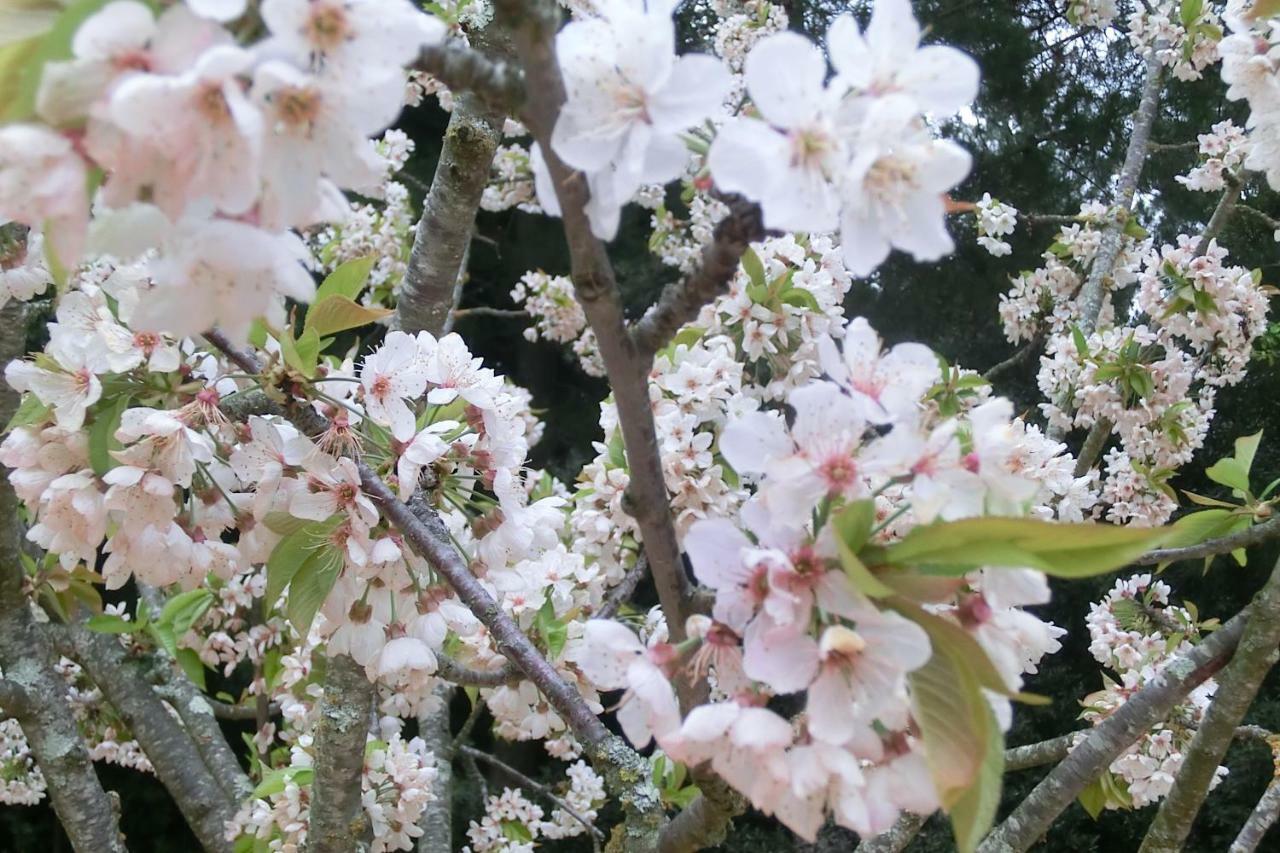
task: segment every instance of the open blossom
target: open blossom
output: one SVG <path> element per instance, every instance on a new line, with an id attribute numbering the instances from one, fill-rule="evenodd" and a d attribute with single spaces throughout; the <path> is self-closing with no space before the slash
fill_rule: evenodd
<path id="1" fill-rule="evenodd" d="M 589 176 L 592 191 L 588 212 L 596 236 L 611 240 L 617 231 L 620 209 L 645 183 L 666 183 L 682 174 L 689 154 L 678 134 L 717 112 L 730 87 L 729 72 L 717 58 L 700 55 L 675 56 L 675 29 L 669 6 L 658 2 L 651 8 L 623 2 L 601 3 L 597 15 L 572 21 L 556 35 L 557 54 L 565 80 L 566 98 L 554 128 L 550 145 L 561 160 Z M 553 202 L 539 190 L 539 200 L 548 212 L 559 208 Z M 545 163 L 539 156 L 534 166 L 545 170 Z"/>
<path id="2" fill-rule="evenodd" d="M 41 366 L 35 362 L 19 361 L 10 362 L 5 368 L 5 379 L 11 387 L 20 392 L 30 391 L 44 404 L 51 408 L 59 426 L 65 429 L 78 430 L 84 423 L 87 409 L 102 396 L 102 384 L 85 361 L 84 354 L 75 348 L 54 341 L 49 348 L 55 362 L 49 366 Z"/>
<path id="3" fill-rule="evenodd" d="M 846 389 L 860 405 L 863 415 L 870 423 L 883 424 L 911 416 L 921 395 L 937 381 L 940 374 L 937 358 L 927 347 L 914 343 L 897 344 L 887 352 L 883 351 L 880 337 L 864 318 L 858 317 L 848 324 L 840 349 L 829 336 L 819 340 L 819 351 L 823 368 L 834 382 Z"/>
<path id="4" fill-rule="evenodd" d="M 440 43 L 446 29 L 441 19 L 420 13 L 408 0 L 263 0 L 260 13 L 272 35 L 262 47 L 266 54 L 285 56 L 300 65 L 317 71 L 328 70 L 338 75 L 368 74 L 371 68 L 406 65 L 414 60 L 424 45 Z M 239 2 L 235 0 L 217 0 L 222 3 Z"/>
<path id="5" fill-rule="evenodd" d="M 794 33 L 780 33 L 761 40 L 748 56 L 744 67 L 745 87 L 761 117 L 739 116 L 720 129 L 708 155 L 708 167 L 718 187 L 760 201 L 767 226 L 788 230 L 825 232 L 839 230 L 846 264 L 855 275 L 869 275 L 896 246 L 923 260 L 937 260 L 954 247 L 944 225 L 944 194 L 963 179 L 969 170 L 970 156 L 953 143 L 932 138 L 920 113 L 950 114 L 969 102 L 977 92 L 977 69 L 973 62 L 954 49 L 932 46 L 917 50 L 920 32 L 907 0 L 878 0 L 865 36 L 850 16 L 839 17 L 828 33 L 828 49 L 838 74 L 827 82 L 827 60 L 814 44 Z"/>
<path id="6" fill-rule="evenodd" d="M 646 745 L 655 735 L 660 738 L 680 725 L 680 716 L 673 688 L 666 669 L 675 652 L 670 646 L 660 643 L 647 648 L 633 632 L 619 623 L 608 620 L 591 620 L 586 625 L 585 646 L 578 663 L 589 680 L 601 689 L 625 689 L 626 693 L 618 709 L 618 720 L 629 740 L 638 747 Z"/>
<path id="7" fill-rule="evenodd" d="M 32 124 L 10 124 L 0 128 L 0 219 L 10 219 L 43 231 L 45 241 L 60 265 L 68 270 L 80 261 L 84 248 L 89 218 L 89 200 L 86 193 L 88 168 L 69 138 L 43 126 Z"/>
<path id="8" fill-rule="evenodd" d="M 365 414 L 376 422 L 390 427 L 393 437 L 399 441 L 407 441 L 414 436 L 416 423 L 415 416 L 408 403 L 421 396 L 426 391 L 428 366 L 421 353 L 416 339 L 402 332 L 394 331 L 389 333 L 381 346 L 366 357 L 360 375 L 364 396 Z"/>

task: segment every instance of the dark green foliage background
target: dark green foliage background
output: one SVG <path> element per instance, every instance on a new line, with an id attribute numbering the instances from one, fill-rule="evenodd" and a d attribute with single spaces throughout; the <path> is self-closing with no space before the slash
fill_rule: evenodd
<path id="1" fill-rule="evenodd" d="M 924 0 L 915 3 L 918 17 L 932 27 L 928 39 L 962 47 L 980 62 L 984 78 L 973 127 L 955 122 L 945 130 L 974 152 L 974 171 L 954 197 L 975 200 L 984 190 L 1026 212 L 1074 214 L 1082 200 L 1104 199 L 1124 152 L 1141 73 L 1127 42 L 1073 29 L 1062 16 L 1058 0 Z M 1053 240 L 1050 225 L 1015 232 L 1012 257 L 992 258 L 974 244 L 971 217 L 952 220 L 958 250 L 941 264 L 920 264 L 896 253 L 870 281 L 857 282 L 847 300 L 847 315 L 866 315 L 889 343 L 913 339 L 927 343 L 952 362 L 982 371 L 1013 353 L 1001 334 L 996 308 L 1010 274 L 1037 266 L 1039 253 Z M 593 452 L 599 401 L 608 392 L 604 382 L 586 377 L 560 347 L 525 342 L 516 320 L 462 319 L 459 330 L 488 364 L 531 390 L 548 428 L 531 461 L 570 482 Z M 1055 585 L 1053 602 L 1042 615 L 1069 629 L 1062 651 L 1048 660 L 1027 688 L 1055 698 L 1052 707 L 1018 708 L 1009 744 L 1031 743 L 1074 729 L 1078 698 L 1099 687 L 1099 671 L 1088 651 L 1084 615 L 1115 578 Z M 480 215 L 463 304 L 511 307 L 509 291 L 520 274 L 529 269 L 567 272 L 567 253 L 555 221 L 511 211 Z M 1224 391 L 1206 449 L 1175 485 L 1220 496 L 1222 490 L 1203 478 L 1204 464 L 1229 453 L 1233 438 L 1265 428 L 1266 436 L 1254 467 L 1255 483 L 1280 476 L 1280 371 L 1270 359 L 1258 359 L 1244 384 Z M 1194 151 L 1153 153 L 1140 184 L 1140 220 L 1161 242 L 1200 229 L 1217 201 L 1213 194 L 1190 192 L 1172 179 L 1193 165 Z M 124 827 L 133 851 L 162 853 L 195 850 L 195 842 L 157 781 L 131 771 L 101 766 L 103 782 L 121 794 Z M 1235 745 L 1227 758 L 1231 771 L 1199 819 L 1187 849 L 1201 851 L 1225 850 L 1272 774 L 1267 750 L 1253 743 Z M 1273 546 L 1253 549 L 1247 569 L 1220 558 L 1206 575 L 1198 564 L 1173 566 L 1166 574 L 1177 595 L 1195 601 L 1203 615 L 1229 616 L 1247 602 L 1278 555 Z M 1226 102 L 1215 68 L 1202 81 L 1168 85 L 1153 136 L 1162 143 L 1186 142 L 1225 116 L 1244 124 L 1243 104 Z M 1136 850 L 1153 810 L 1105 814 L 1095 822 L 1073 805 L 1037 850 L 1072 852 Z M 612 252 L 630 313 L 640 314 L 674 274 L 646 252 L 647 211 L 629 210 Z M 0 808 L 0 851 L 69 850 L 49 808 Z M 1280 249 L 1257 220 L 1237 214 L 1220 237 L 1237 263 L 1261 268 L 1267 283 L 1280 283 Z M 409 170 L 419 196 L 431 177 L 447 117 L 432 105 L 409 112 L 400 124 L 418 143 Z M 810 849 L 766 819 L 751 814 L 739 821 L 724 851 Z M 795 27 L 819 35 L 833 16 L 850 7 L 865 17 L 868 3 L 784 1 Z M 1032 364 L 1002 379 L 997 388 L 1034 419 L 1038 400 Z M 467 821 L 479 815 L 479 796 L 474 783 L 461 776 L 456 787 L 455 846 L 461 846 Z M 1251 722 L 1280 730 L 1280 682 L 1274 672 L 1251 714 Z M 705 44 L 707 9 L 696 4 L 680 11 L 682 39 L 690 50 Z M 552 773 L 536 749 L 503 746 L 503 756 L 537 778 Z M 1008 775 L 1003 809 L 1009 810 L 1042 777 L 1043 769 Z M 912 850 L 953 850 L 945 819 L 934 819 Z M 1280 218 L 1280 201 L 1256 178 L 1244 194 L 1248 202 Z M 853 836 L 834 831 L 820 839 L 819 850 L 852 850 Z M 455 710 L 455 728 L 466 715 L 465 700 Z M 1280 850 L 1280 829 L 1263 844 Z M 546 849 L 590 849 L 579 844 L 561 844 Z"/>

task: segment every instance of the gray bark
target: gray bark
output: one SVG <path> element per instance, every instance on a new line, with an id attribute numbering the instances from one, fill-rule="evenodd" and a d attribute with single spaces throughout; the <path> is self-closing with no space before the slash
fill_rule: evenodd
<path id="1" fill-rule="evenodd" d="M 347 655 L 335 655 L 328 658 L 315 738 L 315 773 L 312 789 L 308 849 L 312 853 L 350 853 L 367 849 L 368 824 L 361 801 L 363 767 L 374 689 L 363 668 Z"/>

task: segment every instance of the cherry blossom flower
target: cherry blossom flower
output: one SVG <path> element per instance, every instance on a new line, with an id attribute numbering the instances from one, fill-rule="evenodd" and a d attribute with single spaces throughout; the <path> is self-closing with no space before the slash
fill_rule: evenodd
<path id="1" fill-rule="evenodd" d="M 86 193 L 88 169 L 70 139 L 43 126 L 32 124 L 11 124 L 0 127 L 0 218 L 10 219 L 41 230 L 51 259 L 63 269 L 69 269 L 78 264 L 83 254 L 89 217 L 89 200 Z"/>
<path id="2" fill-rule="evenodd" d="M 422 396 L 427 386 L 428 365 L 421 355 L 418 343 L 414 337 L 398 331 L 391 331 L 377 350 L 366 357 L 360 373 L 361 384 L 364 390 L 364 413 L 377 423 L 390 427 L 393 437 L 399 441 L 408 441 L 414 437 L 416 422 L 414 414 L 406 402 Z"/>
<path id="3" fill-rule="evenodd" d="M 557 34 L 556 49 L 565 81 L 566 101 L 557 118 L 551 141 L 554 152 L 568 165 L 592 176 L 593 231 L 602 239 L 612 239 L 617 230 L 618 211 L 644 183 L 665 183 L 681 175 L 689 155 L 678 134 L 716 112 L 730 89 L 729 71 L 714 57 L 698 55 L 674 56 L 675 27 L 665 4 L 646 9 L 642 4 L 602 3 L 598 16 L 572 21 Z"/>
<path id="4" fill-rule="evenodd" d="M 597 687 L 608 690 L 625 689 L 626 693 L 618 708 L 618 719 L 628 739 L 638 748 L 644 747 L 656 736 L 659 740 L 680 726 L 680 716 L 674 692 L 666 668 L 672 661 L 675 650 L 663 643 L 647 649 L 635 634 L 619 623 L 609 620 L 590 620 L 586 626 L 586 648 L 578 662 L 583 672 Z"/>
<path id="5" fill-rule="evenodd" d="M 940 372 L 936 356 L 925 346 L 912 343 L 897 344 L 887 352 L 883 352 L 880 338 L 863 317 L 858 317 L 849 322 L 839 349 L 831 338 L 819 338 L 818 347 L 823 370 L 861 404 L 863 417 L 873 424 L 886 424 L 905 418 L 911 421 L 920 396 L 938 380 Z"/>

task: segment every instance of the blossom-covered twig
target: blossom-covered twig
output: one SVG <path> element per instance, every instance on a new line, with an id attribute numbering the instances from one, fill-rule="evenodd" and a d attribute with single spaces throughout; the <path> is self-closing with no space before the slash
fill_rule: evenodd
<path id="1" fill-rule="evenodd" d="M 640 354 L 650 357 L 664 346 L 683 325 L 695 319 L 703 306 L 728 289 L 729 283 L 737 271 L 742 256 L 751 242 L 763 239 L 766 234 L 759 205 L 736 196 L 726 200 L 730 213 L 716 225 L 712 242 L 704 249 L 700 266 L 683 280 L 665 288 L 659 300 L 647 315 L 633 326 L 631 335 Z"/>
<path id="2" fill-rule="evenodd" d="M 598 853 L 600 849 L 599 842 L 605 835 L 590 821 L 556 795 L 547 786 L 537 782 L 489 753 L 462 744 L 459 752 L 475 760 L 482 761 L 498 769 L 519 784 L 537 793 L 552 803 L 586 828 L 591 836 L 593 848 Z"/>
<path id="3" fill-rule="evenodd" d="M 647 383 L 649 360 L 641 354 L 628 331 L 615 276 L 603 244 L 593 233 L 586 210 L 589 193 L 585 178 L 562 162 L 550 145 L 551 133 L 565 95 L 553 38 L 557 14 L 555 7 L 543 2 L 524 4 L 503 0 L 498 9 L 509 21 L 527 80 L 527 97 L 523 119 L 540 145 L 558 197 L 571 258 L 571 275 L 576 293 L 597 340 L 614 395 L 630 473 L 627 508 L 640 526 L 645 551 L 673 642 L 685 639 L 685 621 L 689 614 L 688 583 L 674 529 Z"/>
<path id="4" fill-rule="evenodd" d="M 1280 564 L 1279 560 L 1266 583 L 1255 597 L 1249 608 L 1250 617 L 1235 653 L 1218 678 L 1219 687 L 1196 732 L 1172 788 L 1163 801 L 1143 841 L 1141 853 L 1181 849 L 1240 724 L 1252 704 L 1263 681 L 1275 663 L 1280 637 Z"/>
<path id="5" fill-rule="evenodd" d="M 1004 853 L 1027 850 L 1045 833 L 1050 825 L 1087 785 L 1107 768 L 1116 757 L 1135 741 L 1139 734 L 1161 719 L 1190 691 L 1221 668 L 1231 658 L 1248 619 L 1247 611 L 1234 617 L 1200 644 L 1176 659 L 1109 717 L 1096 726 L 1070 754 L 1047 775 L 1005 820 L 987 837 L 979 848 L 980 853 Z"/>
<path id="6" fill-rule="evenodd" d="M 32 614 L 29 600 L 23 589 L 23 532 L 17 499 L 7 477 L 0 479 L 0 666 L 11 689 L 6 712 L 17 720 L 46 779 L 52 806 L 75 849 L 122 853 L 126 849 L 119 833 L 115 804 L 99 782 L 70 706 L 66 681 L 54 670 L 55 654 Z M 0 361 L 15 358 L 25 350 L 24 305 L 13 300 L 0 310 Z M 18 405 L 18 395 L 7 386 L 0 383 L 0 423 L 7 423 Z M 20 690 L 26 702 L 13 701 Z"/>

